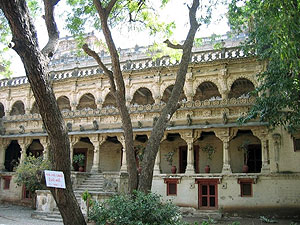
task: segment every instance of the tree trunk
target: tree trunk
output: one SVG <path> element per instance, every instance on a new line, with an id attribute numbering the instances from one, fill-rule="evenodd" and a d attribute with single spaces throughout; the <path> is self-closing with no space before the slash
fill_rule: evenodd
<path id="1" fill-rule="evenodd" d="M 47 58 L 42 54 L 39 48 L 35 29 L 31 19 L 29 13 L 25 0 L 12 0 L 8 1 L 0 1 L 0 7 L 8 21 L 12 32 L 12 41 L 14 45 L 13 49 L 17 52 L 23 62 L 28 79 L 35 98 L 45 127 L 47 131 L 50 142 L 50 149 L 52 152 L 52 159 L 53 169 L 64 173 L 66 185 L 66 189 L 57 189 L 51 188 L 51 193 L 52 193 L 63 218 L 64 224 L 69 225 L 82 225 L 86 224 L 85 220 L 79 207 L 73 192 L 70 175 L 70 148 L 68 135 L 61 112 L 58 107 L 55 96 L 48 79 L 47 62 Z"/>
<path id="2" fill-rule="evenodd" d="M 194 0 L 191 8 L 189 8 L 190 28 L 186 39 L 182 47 L 183 49 L 183 54 L 179 65 L 179 69 L 177 73 L 176 80 L 170 97 L 159 118 L 154 126 L 149 139 L 146 146 L 142 163 L 142 169 L 141 174 L 139 178 L 139 183 L 138 190 L 142 191 L 146 193 L 151 191 L 153 175 L 153 171 L 155 160 L 161 140 L 164 134 L 168 122 L 179 106 L 178 104 L 179 98 L 184 86 L 187 71 L 190 60 L 195 35 L 199 26 L 196 20 L 196 12 L 199 5 L 199 0 Z"/>

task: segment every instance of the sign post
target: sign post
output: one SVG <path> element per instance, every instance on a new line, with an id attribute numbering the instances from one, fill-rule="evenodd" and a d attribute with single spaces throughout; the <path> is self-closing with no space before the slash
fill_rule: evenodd
<path id="1" fill-rule="evenodd" d="M 66 188 L 65 183 L 64 175 L 63 172 L 59 171 L 54 171 L 46 170 L 44 171 L 45 175 L 46 185 L 48 187 L 60 188 L 64 189 Z"/>

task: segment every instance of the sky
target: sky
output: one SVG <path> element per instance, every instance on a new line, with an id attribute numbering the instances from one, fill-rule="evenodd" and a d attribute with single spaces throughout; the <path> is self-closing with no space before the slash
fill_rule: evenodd
<path id="1" fill-rule="evenodd" d="M 188 11 L 187 6 L 182 3 L 185 1 L 174 0 L 170 0 L 166 8 L 159 13 L 162 20 L 168 22 L 175 21 L 176 25 L 176 28 L 174 32 L 174 39 L 178 41 L 184 40 L 187 34 L 189 26 L 188 23 Z M 119 30 L 113 30 L 112 33 L 116 46 L 123 48 L 133 47 L 136 45 L 142 46 L 149 45 L 153 43 L 153 37 L 150 36 L 142 32 L 137 33 L 129 32 L 122 32 L 121 34 Z M 229 27 L 225 18 L 221 20 L 215 21 L 220 18 L 220 14 L 224 13 L 226 10 L 226 6 L 221 6 L 215 10 L 212 23 L 207 27 L 205 26 L 201 26 L 196 35 L 198 37 L 207 37 L 213 34 L 224 34 L 229 31 Z M 19 65 L 23 65 L 18 55 L 12 50 L 10 50 L 9 54 L 12 58 L 12 68 L 13 73 L 12 77 L 26 76 L 25 75 L 24 67 Z M 37 17 L 35 23 L 38 36 L 39 43 L 41 47 L 45 46 L 48 40 L 47 35 L 45 35 L 47 31 L 42 17 Z M 60 33 L 60 37 L 64 37 L 70 34 L 64 28 L 64 18 L 56 16 L 57 23 Z M 56 15 L 66 15 L 66 10 L 65 12 L 66 6 L 63 0 L 56 6 Z M 96 33 L 97 38 L 101 38 L 101 34 Z"/>

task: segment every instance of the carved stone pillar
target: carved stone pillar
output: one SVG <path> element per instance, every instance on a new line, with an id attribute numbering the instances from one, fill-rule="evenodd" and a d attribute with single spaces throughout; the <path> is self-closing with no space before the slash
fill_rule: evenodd
<path id="1" fill-rule="evenodd" d="M 43 147 L 44 151 L 43 149 L 43 159 L 48 159 L 49 157 L 49 144 L 47 139 L 49 138 L 45 137 L 42 137 L 44 138 L 40 138 L 40 142 Z"/>
<path id="2" fill-rule="evenodd" d="M 18 144 L 19 143 L 21 149 L 21 153 L 20 162 L 18 163 L 22 163 L 24 160 L 26 156 L 26 151 L 31 142 L 31 140 L 29 139 L 24 138 L 20 140 L 18 140 Z"/>
<path id="3" fill-rule="evenodd" d="M 228 99 L 228 95 L 230 91 L 230 89 L 227 84 L 227 79 L 228 81 L 229 74 L 227 66 L 227 64 L 223 64 L 222 66 L 221 64 L 221 68 L 218 75 L 219 86 L 220 86 L 219 90 L 221 94 L 223 100 L 224 99 Z"/>
<path id="4" fill-rule="evenodd" d="M 229 143 L 232 137 L 233 138 L 236 134 L 237 130 L 231 130 L 232 132 L 230 133 L 230 128 L 226 128 L 224 129 L 220 129 L 215 131 L 216 136 L 223 142 L 223 164 L 222 173 L 227 174 L 228 174 L 232 173 L 231 166 L 231 161 L 229 149 Z"/>
<path id="5" fill-rule="evenodd" d="M 187 145 L 187 165 L 186 169 L 185 174 L 193 174 L 195 173 L 194 162 L 194 157 L 193 140 L 193 130 L 185 132 L 184 133 L 180 133 L 181 137 L 186 141 Z"/>
<path id="6" fill-rule="evenodd" d="M 268 132 L 266 128 L 261 127 L 261 128 L 252 129 L 253 134 L 261 140 L 262 156 L 262 164 L 261 173 L 268 173 L 270 172 L 270 168 L 268 156 L 267 136 Z"/>
<path id="7" fill-rule="evenodd" d="M 100 172 L 100 146 L 105 142 L 106 138 L 106 136 L 100 136 L 96 135 L 98 136 L 90 137 L 90 141 L 91 141 L 94 147 L 94 152 L 93 163 L 92 167 L 91 172 L 96 172 L 94 173 Z"/>
<path id="8" fill-rule="evenodd" d="M 275 168 L 276 172 L 279 172 L 279 157 L 281 145 L 281 135 L 277 133 L 275 134 L 272 135 L 272 136 L 274 143 L 274 158 Z"/>
<path id="9" fill-rule="evenodd" d="M 5 171 L 5 164 L 4 166 L 5 160 L 5 153 L 6 149 L 8 146 L 10 142 L 8 140 L 4 140 L 2 139 L 0 143 L 0 171 Z"/>
<path id="10" fill-rule="evenodd" d="M 127 165 L 126 154 L 126 150 L 125 139 L 123 135 L 119 135 L 121 136 L 117 136 L 118 141 L 119 140 L 123 147 L 122 148 L 122 166 L 121 164 L 120 172 L 125 173 L 127 173 Z"/>
<path id="11" fill-rule="evenodd" d="M 74 151 L 73 147 L 79 140 L 79 138 L 74 136 L 70 136 L 69 138 L 70 142 L 70 163 L 72 172 L 74 170 L 73 165 L 73 159 Z"/>

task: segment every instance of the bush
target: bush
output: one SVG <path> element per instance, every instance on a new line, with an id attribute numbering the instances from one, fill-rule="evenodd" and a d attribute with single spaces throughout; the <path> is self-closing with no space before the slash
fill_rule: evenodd
<path id="1" fill-rule="evenodd" d="M 159 195 L 151 193 L 147 194 L 140 192 L 134 192 L 133 195 L 118 194 L 103 202 L 95 202 L 91 208 L 89 215 L 89 219 L 94 221 L 98 225 L 166 225 L 182 225 L 187 223 L 182 222 L 180 213 L 179 208 L 170 202 L 171 201 L 163 202 L 162 203 L 161 198 Z"/>
<path id="2" fill-rule="evenodd" d="M 40 182 L 41 180 L 42 171 L 50 168 L 50 162 L 47 160 L 43 160 L 42 156 L 35 158 L 37 157 L 31 156 L 26 156 L 23 162 L 17 167 L 16 174 L 15 182 L 19 185 L 23 185 L 24 184 L 27 190 L 34 194 L 35 190 L 41 190 L 46 189 L 45 185 Z"/>

